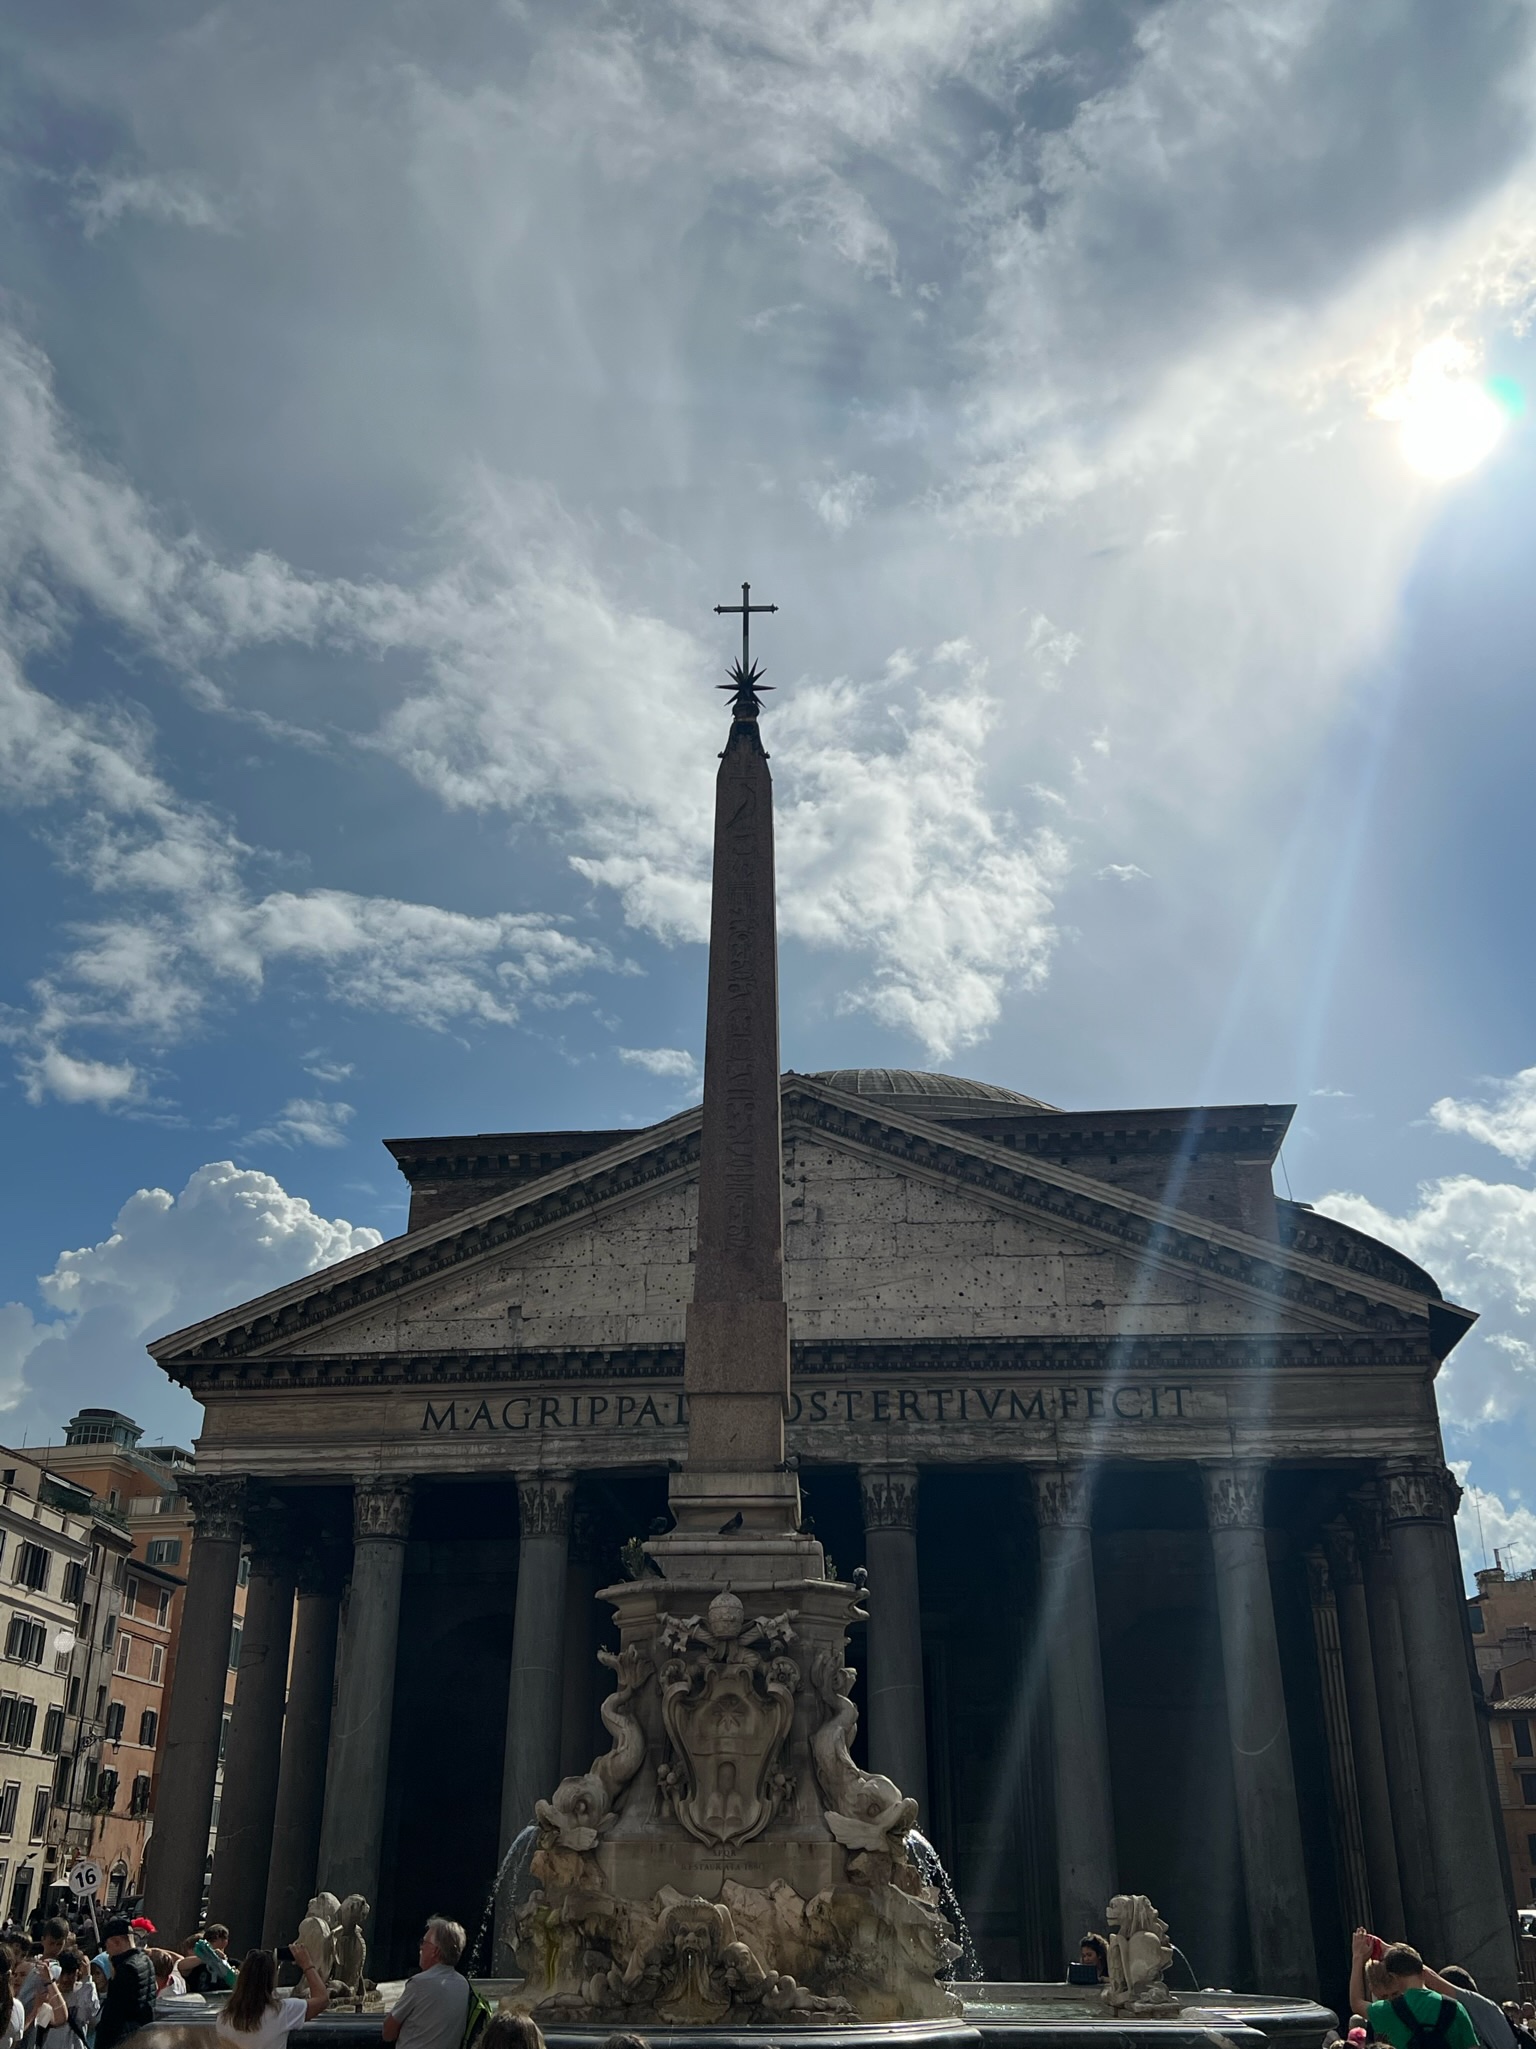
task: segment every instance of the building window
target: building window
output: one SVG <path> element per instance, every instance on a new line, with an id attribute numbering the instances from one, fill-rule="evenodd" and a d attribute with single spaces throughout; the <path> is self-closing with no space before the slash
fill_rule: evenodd
<path id="1" fill-rule="evenodd" d="M 62 1703 L 49 1704 L 45 1714 L 41 1749 L 45 1754 L 56 1755 L 62 1747 L 65 1715 Z"/>
<path id="2" fill-rule="evenodd" d="M 101 1638 L 101 1645 L 103 1649 L 111 1649 L 116 1636 L 118 1619 L 115 1613 L 109 1613 L 104 1620 Z"/>
<path id="3" fill-rule="evenodd" d="M 53 1797 L 56 1804 L 67 1808 L 70 1802 L 73 1760 L 66 1753 L 57 1758 L 53 1784 Z"/>
<path id="4" fill-rule="evenodd" d="M 89 1573 L 92 1578 L 98 1577 L 100 1572 L 102 1556 L 101 1544 L 97 1541 L 93 1541 L 91 1548 L 89 1567 Z"/>
<path id="5" fill-rule="evenodd" d="M 107 1690 L 105 1685 L 99 1685 L 96 1691 L 94 1715 L 95 1719 L 100 1720 L 105 1711 Z"/>
<path id="6" fill-rule="evenodd" d="M 118 1635 L 115 1665 L 115 1672 L 120 1675 L 126 1675 L 129 1671 L 133 1639 L 124 1631 Z"/>
<path id="7" fill-rule="evenodd" d="M 8 1839 L 14 1834 L 21 1787 L 18 1782 L 6 1782 L 0 1788 L 0 1837 Z"/>
<path id="8" fill-rule="evenodd" d="M 51 1567 L 51 1553 L 46 1549 L 28 1541 L 22 1543 L 18 1552 L 13 1576 L 14 1582 L 40 1592 L 46 1589 Z"/>
<path id="9" fill-rule="evenodd" d="M 66 1712 L 70 1715 L 76 1714 L 79 1708 L 82 1686 L 82 1681 L 78 1675 L 70 1679 Z"/>
<path id="10" fill-rule="evenodd" d="M 107 1740 L 115 1743 L 121 1741 L 125 1721 L 126 1711 L 125 1703 L 113 1700 L 107 1708 L 105 1722 L 105 1733 Z"/>
<path id="11" fill-rule="evenodd" d="M 129 1812 L 131 1816 L 142 1818 L 149 1813 L 150 1802 L 151 1780 L 150 1775 L 141 1773 L 135 1776 L 132 1787 Z"/>
<path id="12" fill-rule="evenodd" d="M 44 1837 L 52 1796 L 50 1787 L 45 1785 L 37 1788 L 35 1792 L 30 1831 L 30 1840 L 34 1842 L 40 1841 Z"/>
<path id="13" fill-rule="evenodd" d="M 146 1562 L 150 1564 L 173 1565 L 180 1563 L 183 1541 L 179 1538 L 161 1538 L 149 1541 L 146 1553 Z"/>
<path id="14" fill-rule="evenodd" d="M 1485 1633 L 1485 1623 L 1484 1612 L 1480 1604 L 1473 1602 L 1468 1604 L 1468 1609 L 1470 1628 L 1473 1635 Z"/>
<path id="15" fill-rule="evenodd" d="M 1536 1771 L 1519 1772 L 1522 1800 L 1524 1804 L 1536 1806 Z"/>
<path id="16" fill-rule="evenodd" d="M 164 1628 L 168 1626 L 172 1596 L 168 1591 L 162 1590 L 158 1597 L 156 1620 L 158 1626 Z"/>
<path id="17" fill-rule="evenodd" d="M 66 1564 L 63 1582 L 62 1598 L 71 1605 L 79 1604 L 84 1591 L 85 1577 L 84 1562 L 72 1561 Z"/>
<path id="18" fill-rule="evenodd" d="M 78 1635 L 83 1642 L 88 1643 L 90 1638 L 93 1612 L 90 1602 L 81 1605 Z"/>
<path id="19" fill-rule="evenodd" d="M 115 1806 L 119 1782 L 117 1770 L 105 1767 L 97 1774 L 95 1806 L 101 1813 L 111 1813 Z M 3 1810 L 0 1810 L 0 1819 L 3 1819 Z"/>
<path id="20" fill-rule="evenodd" d="M 5 1654 L 10 1659 L 38 1666 L 42 1664 L 46 1648 L 47 1632 L 45 1625 L 21 1615 L 13 1615 L 7 1632 Z"/>
<path id="21" fill-rule="evenodd" d="M 158 1715 L 154 1709 L 145 1709 L 141 1714 L 138 1740 L 141 1747 L 153 1748 L 157 1739 Z"/>
<path id="22" fill-rule="evenodd" d="M 1524 1718 L 1514 1718 L 1511 1723 L 1516 1756 L 1531 1757 L 1533 1753 L 1532 1739 L 1529 1721 Z"/>
<path id="23" fill-rule="evenodd" d="M 112 1585 L 119 1590 L 124 1584 L 127 1562 L 126 1557 L 119 1555 L 115 1561 Z"/>
<path id="24" fill-rule="evenodd" d="M 233 1671 L 238 1669 L 240 1660 L 243 1631 L 242 1625 L 237 1623 L 232 1627 L 229 1657 L 229 1669 Z"/>
<path id="25" fill-rule="evenodd" d="M 242 1553 L 239 1563 L 237 1583 L 241 1588 L 247 1586 L 250 1578 L 251 1566 L 249 1553 Z"/>
<path id="26" fill-rule="evenodd" d="M 127 1583 L 124 1601 L 126 1612 L 137 1613 L 139 1590 L 139 1583 L 137 1579 L 131 1577 Z"/>
<path id="27" fill-rule="evenodd" d="M 36 1705 L 33 1700 L 10 1694 L 0 1694 L 0 1746 L 25 1750 L 30 1747 L 36 1719 Z"/>
<path id="28" fill-rule="evenodd" d="M 164 1647 L 158 1644 L 151 1645 L 149 1678 L 151 1683 L 158 1684 L 162 1680 L 164 1661 Z"/>

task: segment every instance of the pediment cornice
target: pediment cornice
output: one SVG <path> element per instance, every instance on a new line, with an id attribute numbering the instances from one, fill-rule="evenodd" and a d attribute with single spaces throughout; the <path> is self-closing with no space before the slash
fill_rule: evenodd
<path id="1" fill-rule="evenodd" d="M 946 1126 L 883 1108 L 797 1075 L 783 1082 L 785 1132 L 800 1129 L 1014 1212 L 1029 1214 L 1140 1261 L 1170 1265 L 1225 1291 L 1274 1302 L 1321 1329 L 1379 1335 L 1423 1332 L 1431 1309 L 1469 1326 L 1471 1313 L 1381 1279 L 1349 1271 L 1227 1227 L 1209 1224 L 1099 1181 Z M 701 1112 L 695 1108 L 512 1193 L 503 1195 L 150 1344 L 151 1355 L 175 1377 L 216 1361 L 268 1354 L 535 1238 L 593 1218 L 697 1172 Z"/>

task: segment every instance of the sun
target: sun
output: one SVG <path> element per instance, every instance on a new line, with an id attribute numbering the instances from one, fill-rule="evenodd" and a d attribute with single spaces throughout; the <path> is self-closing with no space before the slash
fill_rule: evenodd
<path id="1" fill-rule="evenodd" d="M 1465 344 L 1449 335 L 1419 351 L 1405 380 L 1377 400 L 1371 409 L 1376 416 L 1399 424 L 1399 449 L 1409 466 L 1424 477 L 1441 482 L 1470 473 L 1491 455 L 1507 431 L 1519 394 L 1505 388 L 1504 379 L 1491 385 L 1475 374 L 1476 360 Z"/>

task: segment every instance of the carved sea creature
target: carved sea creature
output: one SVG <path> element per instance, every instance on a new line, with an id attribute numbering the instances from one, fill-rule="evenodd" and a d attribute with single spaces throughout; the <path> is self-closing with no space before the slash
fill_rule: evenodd
<path id="1" fill-rule="evenodd" d="M 613 1740 L 610 1750 L 595 1760 L 590 1772 L 564 1779 L 550 1800 L 535 1802 L 535 1817 L 541 1829 L 541 1849 L 554 1848 L 575 1852 L 590 1851 L 616 1819 L 615 1804 L 645 1758 L 644 1732 L 629 1705 L 649 1674 L 649 1664 L 641 1647 L 630 1646 L 616 1654 L 600 1649 L 598 1658 L 615 1672 L 619 1684 L 600 1706 L 601 1717 Z"/>
<path id="2" fill-rule="evenodd" d="M 337 1913 L 333 1935 L 332 1969 L 329 1982 L 333 1993 L 360 2002 L 364 1996 L 367 1946 L 362 1930 L 371 1910 L 370 1902 L 360 1894 L 352 1894 L 342 1900 Z"/>
<path id="3" fill-rule="evenodd" d="M 298 1932 L 300 1944 L 308 1953 L 321 1979 L 329 1985 L 334 1972 L 334 1951 L 335 1931 L 341 1904 L 339 1897 L 333 1893 L 321 1892 L 311 1898 Z"/>
<path id="4" fill-rule="evenodd" d="M 1163 1981 L 1163 1974 L 1174 1956 L 1167 1938 L 1167 1927 L 1147 1896 L 1119 1894 L 1110 1900 L 1106 1912 L 1109 1982 L 1102 1997 L 1113 2012 L 1153 2015 L 1177 2012 L 1180 2004 Z"/>
<path id="5" fill-rule="evenodd" d="M 813 1685 L 828 1712 L 810 1742 L 819 1785 L 827 1802 L 826 1822 L 834 1837 L 851 1850 L 880 1852 L 898 1866 L 908 1862 L 904 1836 L 917 1824 L 917 1800 L 904 1797 L 890 1778 L 862 1771 L 853 1760 L 849 1749 L 857 1724 L 857 1712 L 849 1695 L 856 1676 L 833 1650 L 816 1657 L 811 1673 Z"/>

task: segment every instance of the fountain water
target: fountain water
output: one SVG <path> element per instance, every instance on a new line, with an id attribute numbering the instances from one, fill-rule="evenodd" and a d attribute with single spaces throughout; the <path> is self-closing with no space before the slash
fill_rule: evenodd
<path id="1" fill-rule="evenodd" d="M 472 1971 L 482 1967 L 481 1960 L 494 1924 L 497 1902 L 509 1870 L 514 1870 L 517 1875 L 513 1887 L 513 1908 L 519 1907 L 529 1891 L 529 1868 L 537 1838 L 537 1828 L 530 1824 L 522 1828 L 513 1839 L 494 1877 L 474 1939 L 469 1951 L 466 1968 Z"/>
<path id="2" fill-rule="evenodd" d="M 941 1908 L 953 1932 L 959 1952 L 943 1975 L 947 1978 L 969 1982 L 982 1980 L 982 1965 L 952 1880 L 931 1840 L 919 1830 L 911 1829 L 906 1838 L 908 1852 L 937 1896 Z"/>

